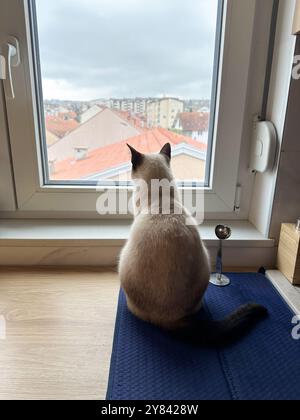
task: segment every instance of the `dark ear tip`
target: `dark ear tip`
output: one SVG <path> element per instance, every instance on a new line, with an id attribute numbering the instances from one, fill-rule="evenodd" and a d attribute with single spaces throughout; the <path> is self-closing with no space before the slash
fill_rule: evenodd
<path id="1" fill-rule="evenodd" d="M 171 159 L 171 153 L 172 155 L 171 150 L 172 150 L 171 145 L 170 143 L 166 143 L 162 149 L 160 153 L 166 156 L 170 159 Z"/>
<path id="2" fill-rule="evenodd" d="M 143 155 L 127 143 L 127 145 L 131 152 L 131 161 L 134 169 L 135 169 L 141 164 L 143 159 Z"/>
<path id="3" fill-rule="evenodd" d="M 128 147 L 132 155 L 133 154 L 137 153 L 137 152 L 131 145 L 127 143 L 127 147 Z"/>

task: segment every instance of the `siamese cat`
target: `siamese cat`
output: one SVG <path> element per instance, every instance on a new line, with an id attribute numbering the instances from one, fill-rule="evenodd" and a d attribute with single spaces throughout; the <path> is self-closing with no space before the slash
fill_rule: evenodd
<path id="1" fill-rule="evenodd" d="M 139 191 L 139 207 L 135 212 L 135 218 L 128 241 L 121 253 L 119 265 L 119 274 L 121 285 L 125 293 L 129 310 L 137 317 L 144 321 L 154 324 L 177 335 L 203 345 L 223 345 L 236 340 L 242 335 L 246 333 L 257 323 L 267 315 L 267 310 L 262 306 L 255 304 L 244 305 L 235 312 L 222 321 L 200 320 L 196 315 L 201 308 L 202 302 L 209 283 L 211 269 L 209 255 L 200 237 L 197 223 L 182 205 L 170 166 L 171 160 L 171 144 L 166 144 L 159 154 L 149 155 L 143 154 L 129 146 L 132 158 L 132 178 Z M 151 192 L 151 180 L 166 180 L 173 184 L 169 194 L 170 205 L 168 214 L 163 211 L 162 198 L 161 194 L 153 198 Z"/>

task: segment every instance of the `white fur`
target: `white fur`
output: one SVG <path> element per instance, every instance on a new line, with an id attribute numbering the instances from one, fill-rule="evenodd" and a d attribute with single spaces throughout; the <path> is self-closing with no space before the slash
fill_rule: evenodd
<path id="1" fill-rule="evenodd" d="M 209 282 L 210 268 L 208 253 L 201 240 L 196 221 L 191 225 L 186 223 L 186 217 L 192 218 L 187 210 L 183 208 L 183 214 L 149 214 L 149 209 L 153 204 L 150 199 L 148 206 L 137 213 L 131 230 L 130 237 L 121 254 L 119 266 L 119 273 L 121 284 L 125 292 L 129 309 L 138 317 L 144 320 L 161 326 L 168 329 L 173 329 L 182 326 L 189 317 L 198 311 Z M 144 155 L 142 164 L 133 173 L 133 179 L 143 179 L 149 186 L 152 179 L 164 179 L 173 180 L 173 176 L 166 156 L 162 154 L 156 155 Z M 175 208 L 182 207 L 177 190 L 171 200 Z"/>

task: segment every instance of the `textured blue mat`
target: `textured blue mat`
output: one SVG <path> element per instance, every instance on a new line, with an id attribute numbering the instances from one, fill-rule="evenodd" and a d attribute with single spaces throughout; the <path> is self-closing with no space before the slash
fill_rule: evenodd
<path id="1" fill-rule="evenodd" d="M 293 340 L 291 334 L 293 328 L 291 321 L 294 315 L 267 278 L 260 274 L 231 274 L 232 285 L 223 289 L 210 286 L 206 296 L 205 309 L 215 319 L 222 318 L 242 304 L 249 302 L 264 304 L 270 312 L 270 318 L 264 321 L 249 335 L 236 344 L 222 350 L 196 348 L 171 337 L 166 333 L 137 319 L 128 311 L 122 290 L 120 295 L 107 398 L 109 400 L 287 400 L 300 400 L 300 341 Z"/>

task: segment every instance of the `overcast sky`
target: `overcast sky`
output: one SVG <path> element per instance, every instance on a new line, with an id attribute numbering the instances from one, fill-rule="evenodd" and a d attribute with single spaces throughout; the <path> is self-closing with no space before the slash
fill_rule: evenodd
<path id="1" fill-rule="evenodd" d="M 218 0 L 36 0 L 37 8 L 44 95 L 44 99 L 90 100 L 99 98 L 171 95 L 184 98 L 209 98 L 211 89 L 217 9 Z"/>

